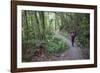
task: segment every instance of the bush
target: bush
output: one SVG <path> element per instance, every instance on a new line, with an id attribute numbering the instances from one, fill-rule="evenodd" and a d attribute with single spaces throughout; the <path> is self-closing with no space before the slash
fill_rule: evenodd
<path id="1" fill-rule="evenodd" d="M 60 53 L 65 51 L 68 47 L 66 43 L 60 39 L 56 38 L 53 38 L 48 41 L 47 42 L 47 51 L 49 54 Z"/>

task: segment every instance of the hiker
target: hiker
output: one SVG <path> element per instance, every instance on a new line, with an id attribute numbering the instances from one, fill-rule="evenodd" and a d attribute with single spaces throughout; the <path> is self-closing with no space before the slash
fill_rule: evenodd
<path id="1" fill-rule="evenodd" d="M 76 35 L 76 33 L 75 32 L 71 32 L 71 40 L 73 48 L 74 46 L 74 42 Z"/>

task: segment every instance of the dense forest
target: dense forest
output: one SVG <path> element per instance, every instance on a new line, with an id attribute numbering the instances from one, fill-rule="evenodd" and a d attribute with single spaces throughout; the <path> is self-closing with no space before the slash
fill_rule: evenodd
<path id="1" fill-rule="evenodd" d="M 59 34 L 65 37 L 70 39 L 70 32 L 73 32 L 73 30 L 76 34 L 75 42 L 79 48 L 80 47 L 82 49 L 87 48 L 85 49 L 89 49 L 89 38 L 90 32 L 89 34 L 90 15 L 87 13 L 80 13 L 64 12 L 58 12 L 42 11 L 38 11 L 26 10 L 22 10 L 22 60 L 23 62 L 36 61 L 42 61 L 41 59 L 37 60 L 37 58 L 41 58 L 42 56 L 43 61 L 49 60 L 47 58 L 48 56 L 50 60 L 50 56 L 53 55 L 62 53 L 67 50 L 69 49 L 69 44 L 65 43 L 67 42 L 63 40 L 59 37 L 58 33 Z"/>

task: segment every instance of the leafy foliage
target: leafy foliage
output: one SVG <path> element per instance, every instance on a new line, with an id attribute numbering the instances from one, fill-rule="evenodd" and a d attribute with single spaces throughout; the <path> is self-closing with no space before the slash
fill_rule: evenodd
<path id="1" fill-rule="evenodd" d="M 80 30 L 81 29 L 79 32 L 78 39 L 79 43 L 80 41 L 79 45 L 80 47 L 85 48 L 89 48 L 89 34 L 90 36 L 89 31 L 89 21 L 88 23 L 89 16 L 88 18 L 86 17 L 85 16 L 81 22 Z"/>
<path id="2" fill-rule="evenodd" d="M 60 39 L 56 38 L 52 38 L 54 39 L 51 39 L 47 42 L 48 46 L 47 51 L 49 54 L 53 53 L 51 54 L 55 53 L 59 53 L 64 52 L 67 48 L 68 50 L 68 47 L 66 43 Z"/>
<path id="3" fill-rule="evenodd" d="M 67 38 L 69 37 L 68 34 L 72 31 L 76 32 L 77 36 L 76 34 L 77 43 L 80 47 L 85 48 L 89 48 L 89 34 L 90 36 L 89 27 L 89 14 L 87 13 L 80 13 L 64 12 L 54 12 L 40 11 L 24 10 L 22 10 L 22 51 L 23 49 L 22 53 L 23 57 L 22 55 L 23 59 L 26 53 L 26 55 L 28 54 L 27 51 L 29 48 L 33 54 L 36 48 L 36 45 L 43 41 L 44 42 L 46 43 L 45 47 L 47 48 L 45 49 L 48 54 L 54 54 L 64 52 L 67 48 L 68 50 L 68 45 L 63 40 L 56 38 L 52 37 L 56 34 L 53 32 L 60 31 L 58 32 L 63 32 L 63 34 L 61 34 Z"/>

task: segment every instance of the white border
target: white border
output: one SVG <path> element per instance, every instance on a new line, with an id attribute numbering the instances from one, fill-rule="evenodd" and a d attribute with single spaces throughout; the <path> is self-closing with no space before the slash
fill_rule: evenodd
<path id="1" fill-rule="evenodd" d="M 94 10 L 90 9 L 84 9 L 70 8 L 63 8 L 51 7 L 47 7 L 33 6 L 26 6 L 18 5 L 17 8 L 17 68 L 24 68 L 35 67 L 39 67 L 54 66 L 69 65 L 75 65 L 90 64 L 94 64 L 94 38 L 93 40 L 94 36 Z M 30 10 L 45 11 L 54 11 L 65 12 L 69 12 L 84 13 L 90 13 L 90 34 L 91 32 L 90 37 L 90 44 L 93 46 L 90 46 L 90 59 L 88 60 L 73 60 L 63 61 L 59 61 L 45 62 L 35 62 L 23 63 L 21 62 L 22 56 L 21 55 L 22 51 L 22 47 L 21 42 L 22 44 L 21 37 L 21 10 Z"/>

